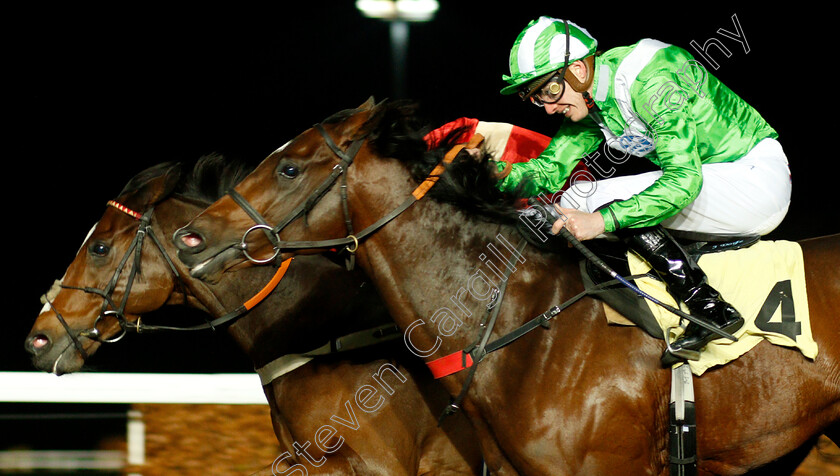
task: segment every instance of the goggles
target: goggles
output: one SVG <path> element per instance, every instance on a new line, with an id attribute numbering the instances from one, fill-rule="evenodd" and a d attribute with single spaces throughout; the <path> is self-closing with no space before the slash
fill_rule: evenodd
<path id="1" fill-rule="evenodd" d="M 532 103 L 538 107 L 543 107 L 547 104 L 554 104 L 560 101 L 565 92 L 566 86 L 566 82 L 562 74 L 559 72 L 551 76 L 547 82 L 534 93 L 528 94 L 524 92 L 520 92 L 521 97 L 529 99 Z"/>

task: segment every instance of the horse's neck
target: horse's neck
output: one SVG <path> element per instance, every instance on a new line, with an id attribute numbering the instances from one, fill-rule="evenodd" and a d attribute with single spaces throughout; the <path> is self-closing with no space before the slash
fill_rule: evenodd
<path id="1" fill-rule="evenodd" d="M 370 285 L 363 285 L 362 274 L 358 272 L 350 273 L 321 255 L 295 257 L 281 283 L 269 296 L 234 326 L 234 331 L 249 334 L 253 343 L 251 355 L 258 366 L 282 355 L 308 352 L 321 347 L 332 339 L 386 322 L 387 318 L 378 296 Z M 246 268 L 235 273 L 249 272 L 254 268 Z M 252 294 L 258 287 L 252 285 Z"/>
<path id="2" fill-rule="evenodd" d="M 498 288 L 507 281 L 507 291 L 502 298 L 505 305 L 497 329 L 509 329 L 561 302 L 582 289 L 576 264 L 571 254 L 546 254 L 528 246 L 520 253 L 517 249 L 523 238 L 515 228 L 479 220 L 452 206 L 425 198 L 370 237 L 364 244 L 360 261 L 376 284 L 389 307 L 395 321 L 405 329 L 422 318 L 429 344 L 442 331 L 453 330 L 431 323 L 440 316 L 447 317 L 460 328 L 443 342 L 442 349 L 457 349 L 472 341 L 479 330 L 478 323 L 486 313 L 493 287 Z M 367 213 L 383 213 L 382 207 L 364 207 Z M 523 292 L 531 294 L 523 299 Z"/>
<path id="3" fill-rule="evenodd" d="M 221 317 L 242 303 L 241 299 L 246 299 L 247 287 L 239 285 L 212 287 L 201 281 L 191 277 L 188 269 L 176 258 L 177 250 L 171 242 L 170 238 L 176 230 L 202 210 L 194 203 L 173 197 L 158 204 L 155 209 L 154 220 L 152 224 L 162 246 L 180 275 L 180 284 L 176 283 L 172 294 L 167 302 L 168 305 L 181 305 L 185 302 L 189 306 L 207 313 L 213 318 Z M 234 330 L 234 326 L 229 326 L 231 335 L 245 353 L 252 357 L 254 339 L 258 336 L 240 330 Z M 256 270 L 239 276 L 244 281 L 249 281 L 249 275 L 254 278 L 267 273 L 268 271 Z"/>

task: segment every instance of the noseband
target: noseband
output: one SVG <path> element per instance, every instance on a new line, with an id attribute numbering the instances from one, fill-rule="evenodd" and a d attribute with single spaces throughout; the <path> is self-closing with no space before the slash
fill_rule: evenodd
<path id="1" fill-rule="evenodd" d="M 459 144 L 447 153 L 442 162 L 435 167 L 421 184 L 412 192 L 411 196 L 390 212 L 358 233 L 354 233 L 351 223 L 347 197 L 346 172 L 365 141 L 366 136 L 355 139 L 345 152 L 341 150 L 321 124 L 317 124 L 313 127 L 320 133 L 326 144 L 341 161 L 333 167 L 330 174 L 309 195 L 303 202 L 290 212 L 276 226 L 271 227 L 262 215 L 240 194 L 233 188 L 227 193 L 256 224 L 245 232 L 238 246 L 248 260 L 255 264 L 265 264 L 273 261 L 285 250 L 316 249 L 341 249 L 349 253 L 348 269 L 352 269 L 352 261 L 360 242 L 398 216 L 426 194 L 445 170 L 445 164 L 451 163 L 454 158 L 467 144 Z M 283 241 L 278 234 L 292 222 L 309 211 L 332 187 L 340 176 L 342 178 L 341 199 L 345 222 L 348 232 L 346 237 L 333 239 L 310 241 Z M 272 243 L 275 252 L 269 259 L 256 259 L 248 253 L 246 241 L 249 234 L 258 230 L 263 231 Z M 479 134 L 475 134 L 478 140 L 471 141 L 477 145 L 484 138 Z"/>

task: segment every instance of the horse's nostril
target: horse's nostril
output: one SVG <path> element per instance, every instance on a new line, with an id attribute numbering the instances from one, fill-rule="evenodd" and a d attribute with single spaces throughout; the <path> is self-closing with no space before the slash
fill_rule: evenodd
<path id="1" fill-rule="evenodd" d="M 37 349 L 45 346 L 49 344 L 49 339 L 45 336 L 41 335 L 37 335 L 33 340 L 32 343 L 33 347 Z"/>
<path id="2" fill-rule="evenodd" d="M 39 352 L 49 347 L 50 341 L 48 337 L 42 334 L 39 334 L 32 337 L 29 341 L 28 349 L 33 353 Z"/>
<path id="3" fill-rule="evenodd" d="M 203 240 L 198 234 L 189 232 L 180 235 L 180 238 L 183 244 L 190 248 L 194 248 L 202 244 Z"/>

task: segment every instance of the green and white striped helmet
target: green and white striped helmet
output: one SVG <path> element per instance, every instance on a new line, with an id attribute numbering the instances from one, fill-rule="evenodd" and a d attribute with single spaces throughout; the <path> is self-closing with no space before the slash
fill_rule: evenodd
<path id="1" fill-rule="evenodd" d="M 515 41 L 510 53 L 510 76 L 504 75 L 502 79 L 509 84 L 501 90 L 501 94 L 508 95 L 516 93 L 521 86 L 541 76 L 563 68 L 566 64 L 566 23 L 569 29 L 569 63 L 582 59 L 595 53 L 597 46 L 597 41 L 584 29 L 573 23 L 550 17 L 543 16 L 531 22 L 519 35 Z"/>

